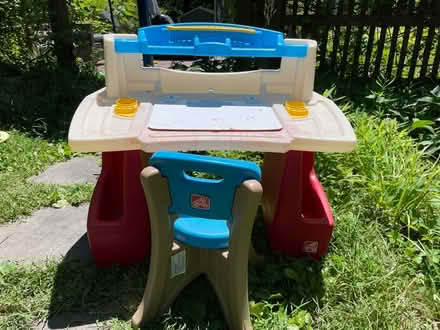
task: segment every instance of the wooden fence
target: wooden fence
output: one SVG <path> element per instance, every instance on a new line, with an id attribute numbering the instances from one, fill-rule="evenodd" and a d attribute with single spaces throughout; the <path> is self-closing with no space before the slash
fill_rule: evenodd
<path id="1" fill-rule="evenodd" d="M 428 78 L 439 79 L 440 47 L 440 0 L 303 0 L 279 0 L 275 23 L 290 37 L 314 39 L 318 41 L 318 53 L 317 60 L 320 70 L 333 70 L 343 77 L 361 76 L 374 78 L 380 75 L 390 78 L 403 78 L 411 80 Z"/>

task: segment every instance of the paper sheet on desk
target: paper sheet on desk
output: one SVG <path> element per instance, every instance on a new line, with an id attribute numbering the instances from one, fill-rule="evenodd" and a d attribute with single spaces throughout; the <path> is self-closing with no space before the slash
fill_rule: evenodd
<path id="1" fill-rule="evenodd" d="M 203 107 L 196 107 L 184 105 L 162 104 L 155 104 L 153 109 L 149 124 L 149 129 L 163 130 L 224 131 L 268 131 L 281 130 L 282 126 L 272 108 L 267 106 L 237 106 Z"/>

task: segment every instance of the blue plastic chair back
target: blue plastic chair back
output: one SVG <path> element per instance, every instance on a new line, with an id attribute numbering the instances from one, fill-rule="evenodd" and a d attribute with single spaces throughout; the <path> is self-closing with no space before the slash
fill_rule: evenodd
<path id="1" fill-rule="evenodd" d="M 232 207 L 236 189 L 244 181 L 250 179 L 261 180 L 261 172 L 259 167 L 255 164 L 251 162 L 214 157 L 174 152 L 157 152 L 150 158 L 150 165 L 159 169 L 162 176 L 167 177 L 170 192 L 171 204 L 169 208 L 169 212 L 178 214 L 180 216 L 187 216 L 212 219 L 232 220 Z M 219 179 L 208 179 L 191 176 L 187 173 L 193 171 L 209 173 L 222 178 Z"/>
<path id="2" fill-rule="evenodd" d="M 115 39 L 115 51 L 119 53 L 138 53 L 156 55 L 178 55 L 201 56 L 267 57 L 297 57 L 302 58 L 307 56 L 307 44 L 288 44 L 284 42 L 284 37 L 281 32 L 255 27 L 232 24 L 210 23 L 179 23 L 181 24 L 159 25 L 146 27 L 138 29 L 138 39 Z"/>

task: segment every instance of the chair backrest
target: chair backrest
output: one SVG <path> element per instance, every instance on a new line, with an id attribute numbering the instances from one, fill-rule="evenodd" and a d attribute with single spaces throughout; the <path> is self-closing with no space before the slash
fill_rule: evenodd
<path id="1" fill-rule="evenodd" d="M 174 152 L 157 152 L 150 158 L 150 165 L 156 167 L 160 172 L 162 176 L 167 177 L 169 187 L 171 203 L 169 208 L 169 212 L 181 215 L 214 219 L 222 219 L 231 221 L 232 217 L 232 209 L 235 192 L 237 187 L 244 181 L 250 179 L 261 180 L 261 172 L 259 167 L 255 164 L 251 162 L 214 157 Z M 212 174 L 221 178 L 211 179 L 196 177 L 189 174 L 194 171 Z"/>

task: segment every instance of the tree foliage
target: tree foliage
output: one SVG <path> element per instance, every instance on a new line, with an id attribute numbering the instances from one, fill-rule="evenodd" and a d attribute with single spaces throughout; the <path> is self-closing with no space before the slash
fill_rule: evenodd
<path id="1" fill-rule="evenodd" d="M 50 30 L 47 7 L 47 0 L 0 0 L 0 63 L 9 67 L 14 68 L 19 71 L 25 70 L 39 61 L 51 62 L 51 60 L 46 56 L 51 49 L 51 41 L 49 35 Z"/>
<path id="2" fill-rule="evenodd" d="M 104 11 L 108 10 L 108 1 L 104 0 L 94 1 L 96 0 L 72 0 L 71 5 L 71 9 L 73 20 L 76 24 L 89 24 L 93 25 L 93 31 L 96 33 L 108 33 L 112 31 L 112 26 L 110 20 L 104 17 Z M 112 0 L 113 13 L 118 25 L 117 33 L 135 33 L 139 23 L 137 11 L 137 0 Z"/>

